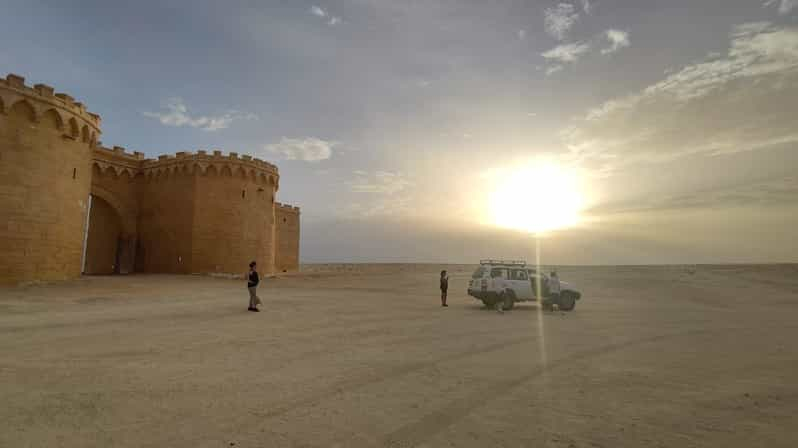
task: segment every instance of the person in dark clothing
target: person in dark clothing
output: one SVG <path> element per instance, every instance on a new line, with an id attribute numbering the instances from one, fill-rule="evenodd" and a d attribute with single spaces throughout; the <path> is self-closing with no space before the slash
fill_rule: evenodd
<path id="1" fill-rule="evenodd" d="M 447 301 L 448 283 L 448 276 L 446 270 L 442 270 L 440 274 L 440 279 L 441 301 L 441 307 L 448 307 Z"/>
<path id="2" fill-rule="evenodd" d="M 257 287 L 259 283 L 259 276 L 256 270 L 256 262 L 252 261 L 249 265 L 250 268 L 248 276 L 248 288 L 250 297 L 248 311 L 259 312 L 257 305 L 262 304 L 261 299 L 257 295 Z"/>

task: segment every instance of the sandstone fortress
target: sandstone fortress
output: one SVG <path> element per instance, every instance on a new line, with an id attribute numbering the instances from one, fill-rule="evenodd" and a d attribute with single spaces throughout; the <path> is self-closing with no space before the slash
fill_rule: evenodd
<path id="1" fill-rule="evenodd" d="M 262 273 L 298 270 L 299 234 L 299 208 L 274 202 L 280 184 L 277 166 L 249 156 L 200 151 L 146 159 L 141 152 L 130 153 L 119 147 L 109 148 L 100 147 L 101 119 L 71 97 L 41 83 L 29 88 L 20 76 L 10 74 L 0 81 L 0 283 L 13 284 L 22 282 L 73 279 L 82 274 L 143 273 L 244 273 L 250 260 L 257 260 Z"/>

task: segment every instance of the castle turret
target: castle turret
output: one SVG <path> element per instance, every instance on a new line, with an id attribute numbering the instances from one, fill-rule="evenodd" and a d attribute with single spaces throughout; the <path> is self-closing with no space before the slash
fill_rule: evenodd
<path id="1" fill-rule="evenodd" d="M 280 203 L 276 203 L 275 210 L 276 224 L 275 239 L 277 243 L 274 257 L 275 261 L 275 270 L 278 272 L 287 272 L 299 270 L 299 251 L 300 229 L 300 211 L 298 207 Z"/>
<path id="2" fill-rule="evenodd" d="M 100 134 L 100 117 L 87 111 L 85 107 L 67 94 L 55 93 L 53 88 L 42 84 L 26 87 L 24 78 L 10 73 L 5 79 L 0 79 L 0 283 L 15 283 L 39 280 L 57 280 L 78 277 L 81 272 L 81 260 L 90 184 L 92 150 Z"/>
<path id="3" fill-rule="evenodd" d="M 142 164 L 143 179 L 139 228 L 140 249 L 137 254 L 137 270 L 153 272 L 203 273 L 242 273 L 250 261 L 258 260 L 262 272 L 273 272 L 275 247 L 274 234 L 274 202 L 279 182 L 279 173 L 274 165 L 249 156 L 232 153 L 224 155 L 219 151 L 197 153 L 179 152 L 173 156 L 162 155 L 156 160 L 145 160 Z"/>

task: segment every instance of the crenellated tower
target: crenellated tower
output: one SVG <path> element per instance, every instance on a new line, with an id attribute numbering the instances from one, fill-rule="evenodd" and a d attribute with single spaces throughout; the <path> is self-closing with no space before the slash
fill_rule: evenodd
<path id="1" fill-rule="evenodd" d="M 81 260 L 90 184 L 90 169 L 93 149 L 100 134 L 100 117 L 87 111 L 85 107 L 67 94 L 55 93 L 53 88 L 43 84 L 27 87 L 23 77 L 11 74 L 0 82 L 0 283 L 14 283 L 41 280 L 55 280 L 75 278 L 81 274 Z"/>

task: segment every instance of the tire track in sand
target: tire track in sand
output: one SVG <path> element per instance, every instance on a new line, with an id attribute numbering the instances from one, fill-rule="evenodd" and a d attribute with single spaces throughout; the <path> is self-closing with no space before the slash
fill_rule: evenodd
<path id="1" fill-rule="evenodd" d="M 718 329 L 696 329 L 684 332 L 660 335 L 607 345 L 599 348 L 583 350 L 555 360 L 550 360 L 547 366 L 534 368 L 517 377 L 492 383 L 490 386 L 480 389 L 468 396 L 454 401 L 445 407 L 425 415 L 421 419 L 403 426 L 395 430 L 383 437 L 382 446 L 389 448 L 407 448 L 417 446 L 468 415 L 474 410 L 497 398 L 510 392 L 517 387 L 540 376 L 549 371 L 572 363 L 621 351 L 630 348 L 677 338 L 722 332 L 756 330 L 751 328 L 730 327 Z"/>

